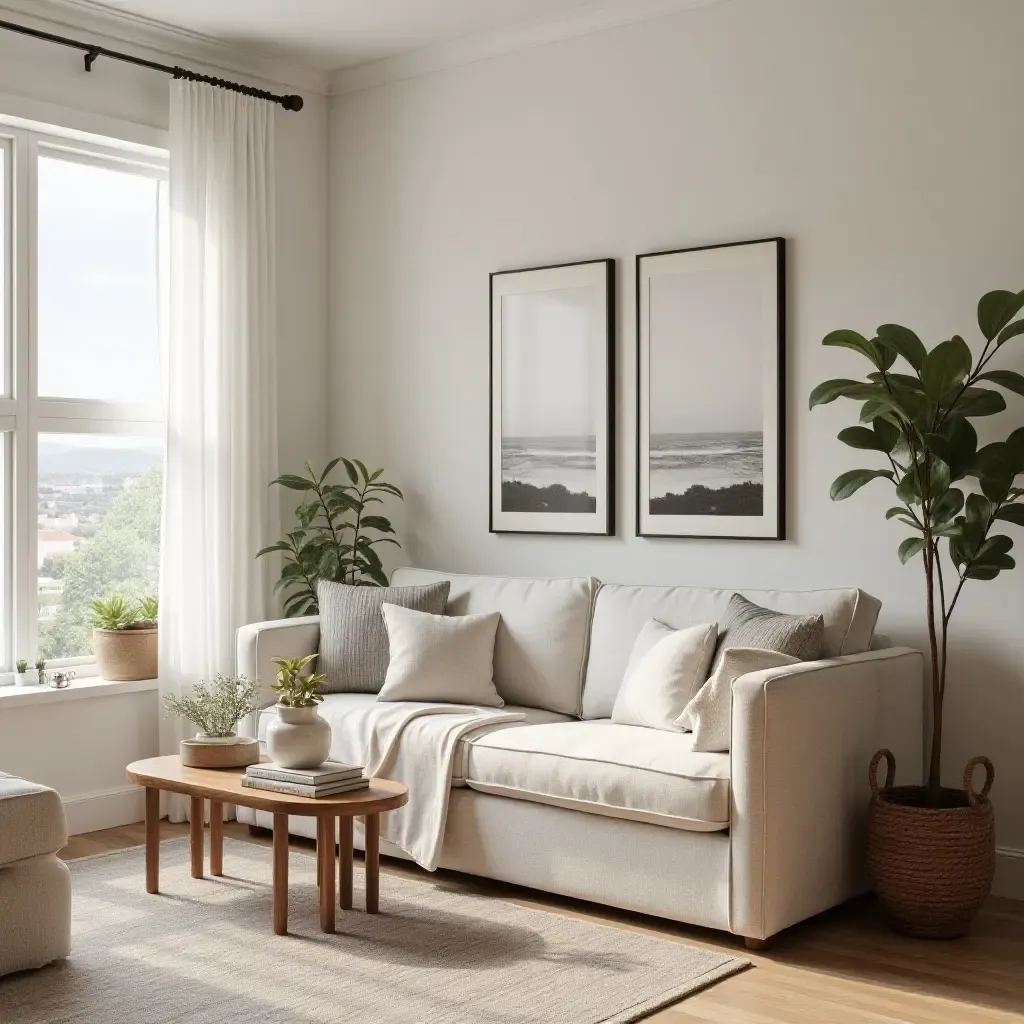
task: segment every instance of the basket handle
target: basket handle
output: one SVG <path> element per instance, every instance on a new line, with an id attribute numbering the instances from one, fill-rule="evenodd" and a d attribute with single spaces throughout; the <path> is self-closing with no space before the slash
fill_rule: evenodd
<path id="1" fill-rule="evenodd" d="M 881 749 L 875 753 L 870 763 L 868 774 L 869 784 L 873 795 L 877 796 L 879 792 L 877 777 L 878 766 L 882 759 L 886 759 L 886 777 L 882 789 L 887 790 L 891 788 L 894 780 L 895 770 L 895 759 L 891 751 L 887 749 Z"/>
<path id="2" fill-rule="evenodd" d="M 970 806 L 975 807 L 989 795 L 994 779 L 994 767 L 991 761 L 985 756 L 978 756 L 970 760 L 965 767 L 963 782 L 963 789 L 967 795 Z M 980 792 L 976 794 L 973 790 L 973 777 L 974 769 L 979 765 L 984 766 L 986 773 L 985 781 Z"/>

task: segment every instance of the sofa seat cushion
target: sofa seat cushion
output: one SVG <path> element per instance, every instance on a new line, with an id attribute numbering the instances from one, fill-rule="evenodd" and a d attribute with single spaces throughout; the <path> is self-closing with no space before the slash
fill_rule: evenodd
<path id="1" fill-rule="evenodd" d="M 376 694 L 366 693 L 334 693 L 325 695 L 319 713 L 332 725 L 354 709 L 376 703 Z M 571 717 L 539 709 L 506 704 L 502 711 L 525 714 L 523 722 L 511 722 L 501 723 L 476 732 L 476 736 L 532 724 L 575 721 Z M 465 738 L 461 741 L 454 760 L 452 786 L 457 787 L 465 786 L 465 766 L 469 741 Z M 277 714 L 272 707 L 260 712 L 258 734 L 260 740 L 265 742 L 268 725 Z M 338 756 L 337 752 L 332 750 L 332 757 Z"/>
<path id="2" fill-rule="evenodd" d="M 596 721 L 527 725 L 473 737 L 468 743 L 466 781 L 469 787 L 478 791 L 690 831 L 715 831 L 728 828 L 730 804 L 730 757 L 726 754 L 693 752 L 691 735 L 659 731 L 602 720 Z"/>
<path id="3" fill-rule="evenodd" d="M 24 859 L 56 852 L 67 844 L 67 831 L 64 807 L 60 797 L 53 789 L 0 772 L 0 867 Z"/>

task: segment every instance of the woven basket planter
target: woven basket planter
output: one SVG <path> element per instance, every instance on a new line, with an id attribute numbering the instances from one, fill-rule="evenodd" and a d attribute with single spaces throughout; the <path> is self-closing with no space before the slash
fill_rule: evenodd
<path id="1" fill-rule="evenodd" d="M 118 630 L 95 628 L 93 632 L 93 649 L 101 675 L 104 679 L 112 681 L 127 681 L 157 678 L 158 644 L 158 627 L 144 627 Z"/>
<path id="2" fill-rule="evenodd" d="M 867 861 L 869 874 L 886 916 L 897 930 L 909 935 L 930 938 L 952 938 L 964 935 L 991 889 L 995 865 L 995 838 L 993 809 L 988 797 L 994 777 L 993 765 L 985 756 L 972 759 L 965 768 L 963 790 L 942 788 L 940 807 L 927 806 L 927 788 L 918 786 L 892 787 L 896 763 L 891 752 L 883 749 L 874 755 L 868 772 L 871 791 Z M 986 768 L 986 778 L 980 793 L 973 792 L 972 775 L 978 764 Z M 879 788 L 876 769 L 883 758 L 887 761 L 886 783 Z"/>

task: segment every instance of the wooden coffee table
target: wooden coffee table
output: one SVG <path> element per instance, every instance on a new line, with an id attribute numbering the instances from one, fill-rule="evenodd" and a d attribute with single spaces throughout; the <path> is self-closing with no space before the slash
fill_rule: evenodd
<path id="1" fill-rule="evenodd" d="M 365 817 L 365 865 L 366 913 L 379 912 L 379 854 L 380 814 L 403 806 L 408 800 L 408 789 L 400 783 L 372 778 L 369 788 L 328 798 L 309 798 L 242 787 L 243 769 L 205 769 L 184 767 L 176 754 L 133 762 L 127 768 L 127 779 L 146 788 L 146 889 L 149 894 L 159 892 L 159 793 L 163 790 L 191 797 L 190 845 L 192 878 L 203 878 L 205 800 L 210 799 L 210 873 L 216 877 L 223 873 L 222 804 L 229 803 L 273 813 L 273 921 L 276 934 L 287 934 L 288 898 L 288 815 L 309 816 L 317 818 L 317 853 L 321 929 L 329 934 L 335 930 L 335 883 L 334 832 L 336 819 L 339 825 L 338 872 L 340 881 L 338 902 L 343 910 L 352 908 L 353 854 L 353 817 Z"/>

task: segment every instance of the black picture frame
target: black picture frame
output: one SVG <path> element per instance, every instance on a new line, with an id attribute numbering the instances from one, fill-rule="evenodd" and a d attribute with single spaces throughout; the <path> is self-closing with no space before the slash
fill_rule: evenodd
<path id="1" fill-rule="evenodd" d="M 781 541 L 786 539 L 786 277 L 785 240 L 782 236 L 643 253 L 635 258 L 636 334 L 636 536 L 647 538 L 684 538 Z M 690 259 L 707 268 L 717 261 L 705 257 L 724 250 L 753 252 L 758 247 L 758 263 L 763 265 L 762 297 L 767 307 L 763 328 L 758 331 L 756 352 L 760 354 L 763 402 L 761 436 L 761 516 L 743 515 L 735 510 L 749 500 L 740 497 L 735 484 L 706 488 L 704 495 L 692 497 L 690 502 L 675 501 L 676 507 L 704 504 L 715 510 L 704 514 L 689 511 L 676 514 L 666 511 L 681 494 L 671 490 L 662 497 L 658 514 L 652 507 L 652 441 L 651 380 L 652 268 L 655 261 L 667 261 L 658 272 L 672 273 L 670 267 L 681 267 Z M 681 465 L 677 475 L 685 475 L 686 450 L 662 452 L 666 466 L 675 458 Z M 721 463 L 716 470 L 708 468 L 708 477 L 729 472 L 729 467 Z M 707 459 L 710 467 L 724 460 L 705 452 L 700 458 Z M 753 453 L 740 449 L 735 458 L 750 462 Z M 722 396 L 727 399 L 729 395 L 723 380 Z M 712 435 L 694 431 L 693 438 Z M 699 381 L 702 388 L 708 387 L 708 380 Z M 694 471 L 695 482 L 702 471 Z"/>
<path id="2" fill-rule="evenodd" d="M 489 277 L 489 505 L 489 532 L 496 534 L 540 534 L 564 536 L 613 536 L 615 532 L 615 262 L 611 257 L 492 272 Z M 592 371 L 599 369 L 603 384 L 597 397 L 604 408 L 594 410 L 594 495 L 576 491 L 572 481 L 586 475 L 566 467 L 565 494 L 553 492 L 552 486 L 506 479 L 504 433 L 505 396 L 503 387 L 505 346 L 515 344 L 505 328 L 504 306 L 511 295 L 537 295 L 576 288 L 597 289 L 597 293 L 589 297 L 588 314 L 597 318 L 590 331 Z M 538 460 L 538 469 L 557 474 L 553 452 L 521 452 L 520 463 Z M 534 441 L 580 443 L 583 437 L 541 437 L 541 431 Z M 565 508 L 533 511 L 533 507 L 550 499 L 563 502 Z M 590 457 L 581 450 L 571 452 L 567 462 L 586 463 Z M 570 504 L 584 504 L 585 497 L 594 500 L 593 512 L 568 508 Z M 506 498 L 506 484 L 524 484 Z M 547 419 L 544 408 L 537 409 L 538 423 Z M 505 506 L 519 501 L 519 508 Z"/>

